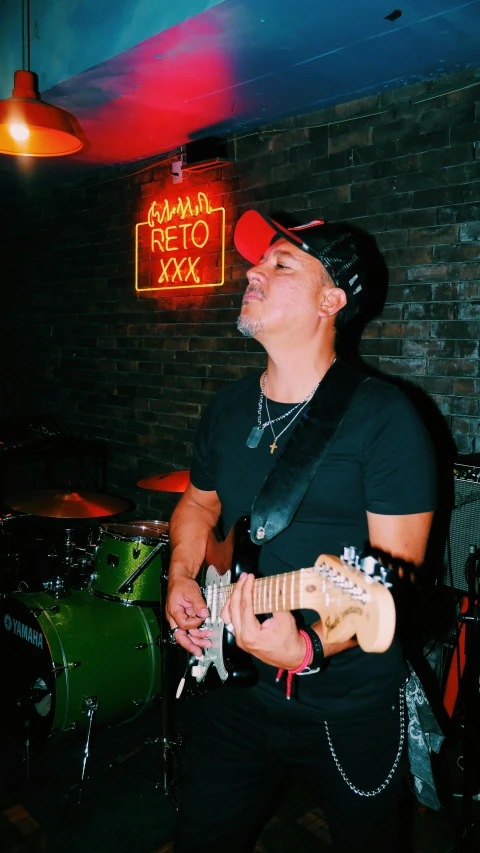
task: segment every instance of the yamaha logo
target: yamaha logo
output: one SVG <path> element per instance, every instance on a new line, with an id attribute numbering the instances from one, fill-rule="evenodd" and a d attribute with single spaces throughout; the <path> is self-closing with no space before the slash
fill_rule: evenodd
<path id="1" fill-rule="evenodd" d="M 13 628 L 13 633 L 22 639 L 30 643 L 38 648 L 43 648 L 43 635 L 41 630 L 36 630 L 29 626 L 12 617 L 7 613 L 4 617 L 4 626 L 7 631 L 11 631 Z"/>

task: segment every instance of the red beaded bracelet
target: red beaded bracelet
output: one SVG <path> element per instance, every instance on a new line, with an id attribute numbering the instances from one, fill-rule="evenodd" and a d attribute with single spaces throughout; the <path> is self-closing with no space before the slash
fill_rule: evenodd
<path id="1" fill-rule="evenodd" d="M 289 701 L 291 698 L 291 692 L 293 675 L 300 673 L 308 667 L 311 661 L 313 652 L 313 645 L 310 637 L 304 630 L 300 630 L 300 634 L 304 638 L 306 645 L 306 650 L 304 658 L 299 666 L 295 669 L 291 670 L 287 670 L 286 693 L 286 697 Z M 278 682 L 282 677 L 285 670 L 283 669 L 278 669 L 276 680 Z"/>

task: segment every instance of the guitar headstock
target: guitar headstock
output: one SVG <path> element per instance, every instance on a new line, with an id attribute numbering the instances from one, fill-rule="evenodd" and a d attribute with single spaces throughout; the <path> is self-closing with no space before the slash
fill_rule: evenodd
<path id="1" fill-rule="evenodd" d="M 389 590 L 389 570 L 371 556 L 360 560 L 353 549 L 345 549 L 344 556 L 340 558 L 329 555 L 320 555 L 312 569 L 302 571 L 311 573 L 309 582 L 302 584 L 304 596 L 302 606 L 311 607 L 318 612 L 323 623 L 324 637 L 327 642 L 343 642 L 356 635 L 360 647 L 367 652 L 385 652 L 391 644 L 395 630 L 395 605 Z"/>

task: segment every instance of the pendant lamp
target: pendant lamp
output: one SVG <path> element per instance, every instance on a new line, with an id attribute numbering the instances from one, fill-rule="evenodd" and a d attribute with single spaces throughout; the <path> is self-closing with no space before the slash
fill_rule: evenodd
<path id="1" fill-rule="evenodd" d="M 28 157 L 56 157 L 76 153 L 84 147 L 80 128 L 74 116 L 66 110 L 42 101 L 38 89 L 38 76 L 30 70 L 30 0 L 27 0 L 27 69 L 17 70 L 14 75 L 14 86 L 11 97 L 0 101 L 0 153 Z M 25 15 L 25 0 L 22 0 L 22 49 L 25 41 L 23 35 Z"/>

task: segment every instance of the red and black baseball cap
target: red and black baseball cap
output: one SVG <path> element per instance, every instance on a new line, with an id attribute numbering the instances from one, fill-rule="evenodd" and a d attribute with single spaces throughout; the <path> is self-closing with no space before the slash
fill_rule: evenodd
<path id="1" fill-rule="evenodd" d="M 366 299 L 366 288 L 368 268 L 368 254 L 362 240 L 361 233 L 347 223 L 331 223 L 320 220 L 314 220 L 303 225 L 287 228 L 264 214 L 254 210 L 248 210 L 240 218 L 234 231 L 234 241 L 237 251 L 252 264 L 257 265 L 270 245 L 283 238 L 320 261 L 336 285 L 345 291 L 348 300 L 341 319 L 345 322 L 361 312 Z"/>

